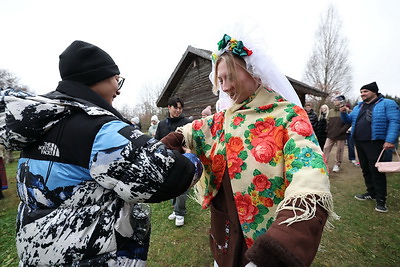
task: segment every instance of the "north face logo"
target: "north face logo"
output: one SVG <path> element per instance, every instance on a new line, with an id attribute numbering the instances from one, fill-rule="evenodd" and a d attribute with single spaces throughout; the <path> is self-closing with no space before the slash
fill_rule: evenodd
<path id="1" fill-rule="evenodd" d="M 39 146 L 38 150 L 39 149 L 42 155 L 46 155 L 58 157 L 60 156 L 59 154 L 59 150 L 56 144 L 47 142 L 44 142 L 44 146 Z"/>

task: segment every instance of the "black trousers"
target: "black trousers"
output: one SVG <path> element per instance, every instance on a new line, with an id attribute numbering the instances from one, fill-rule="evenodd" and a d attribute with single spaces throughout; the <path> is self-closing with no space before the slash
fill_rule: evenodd
<path id="1" fill-rule="evenodd" d="M 376 160 L 378 159 L 379 155 L 382 150 L 384 142 L 383 140 L 369 141 L 359 141 L 355 140 L 355 143 L 360 164 L 367 189 L 368 193 L 377 200 L 386 202 L 387 190 L 387 182 L 385 173 L 380 173 L 375 166 Z"/>

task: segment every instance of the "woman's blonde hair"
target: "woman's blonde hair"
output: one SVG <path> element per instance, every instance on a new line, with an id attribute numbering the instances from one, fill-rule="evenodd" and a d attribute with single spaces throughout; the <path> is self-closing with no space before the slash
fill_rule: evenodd
<path id="1" fill-rule="evenodd" d="M 327 119 L 329 114 L 329 107 L 325 104 L 320 107 L 318 120 L 320 120 L 322 117 L 322 113 L 321 109 L 324 107 L 326 110 L 326 114 L 325 118 Z"/>

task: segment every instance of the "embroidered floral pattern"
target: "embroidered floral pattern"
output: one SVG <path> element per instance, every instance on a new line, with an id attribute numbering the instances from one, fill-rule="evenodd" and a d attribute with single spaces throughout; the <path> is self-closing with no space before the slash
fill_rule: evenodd
<path id="1" fill-rule="evenodd" d="M 239 113 L 237 116 L 233 117 L 233 119 L 230 125 L 233 129 L 236 129 L 242 125 L 246 118 L 246 116 L 242 114 Z"/>
<path id="2" fill-rule="evenodd" d="M 274 104 L 271 104 L 255 108 L 256 112 L 261 113 L 270 113 L 274 110 L 272 109 L 278 105 L 276 103 L 272 103 Z"/>
<path id="3" fill-rule="evenodd" d="M 246 244 L 248 248 L 252 246 L 254 242 L 254 239 L 246 237 L 245 240 Z"/>
<path id="4" fill-rule="evenodd" d="M 255 215 L 259 213 L 259 212 L 258 208 L 254 205 L 253 204 L 251 196 L 247 194 L 243 195 L 239 191 L 234 197 L 236 206 L 238 213 L 240 223 L 243 224 L 244 222 L 248 223 L 252 223 L 255 219 Z"/>
<path id="5" fill-rule="evenodd" d="M 252 181 L 255 186 L 255 190 L 258 191 L 263 191 L 271 187 L 271 182 L 269 181 L 267 176 L 263 174 L 257 174 L 259 175 L 255 175 Z"/>
<path id="6" fill-rule="evenodd" d="M 202 120 L 195 120 L 192 125 L 193 129 L 196 130 L 200 130 L 202 127 L 204 123 Z"/>
<path id="7" fill-rule="evenodd" d="M 218 112 L 213 115 L 213 123 L 211 127 L 211 135 L 214 137 L 216 137 L 219 132 L 220 135 L 223 126 L 224 118 L 224 112 L 220 111 L 222 112 Z"/>
<path id="8" fill-rule="evenodd" d="M 284 150 L 286 167 L 287 172 L 286 173 L 286 177 L 290 182 L 292 179 L 293 173 L 298 172 L 301 168 L 306 167 L 317 168 L 321 169 L 321 173 L 327 173 L 326 163 L 325 163 L 322 155 L 315 152 L 311 149 L 307 147 L 301 149 L 297 146 L 293 140 L 289 140 L 286 145 Z"/>
<path id="9" fill-rule="evenodd" d="M 303 168 L 314 170 L 310 173 L 318 179 L 327 175 L 327 168 L 321 151 L 317 149 L 318 143 L 316 139 L 306 113 L 302 108 L 288 102 L 269 88 L 264 88 L 247 99 L 234 111 L 225 111 L 214 114 L 211 121 L 204 120 L 192 124 L 193 147 L 202 148 L 197 151 L 205 167 L 205 176 L 202 181 L 204 188 L 203 208 L 208 206 L 220 187 L 226 167 L 231 181 L 236 206 L 240 223 L 247 245 L 251 246 L 256 238 L 267 230 L 274 221 L 274 215 L 269 211 L 275 208 L 284 198 L 286 189 L 292 181 L 295 174 Z M 258 98 L 258 94 L 262 94 L 262 98 Z M 256 112 L 249 112 L 250 108 Z"/>
<path id="10" fill-rule="evenodd" d="M 226 160 L 223 154 L 216 154 L 212 159 L 212 172 L 213 172 L 215 176 L 214 183 L 216 186 L 220 185 L 222 181 L 224 170 L 225 172 L 226 164 Z"/>
<path id="11" fill-rule="evenodd" d="M 309 136 L 313 133 L 313 129 L 308 117 L 298 116 L 296 118 L 295 116 L 290 124 L 290 128 L 291 126 L 292 130 L 303 136 Z"/>
<path id="12" fill-rule="evenodd" d="M 230 228 L 230 224 L 229 220 L 226 220 L 225 223 L 225 227 L 224 244 L 222 245 L 218 244 L 215 239 L 213 235 L 211 233 L 211 236 L 213 240 L 221 254 L 227 254 L 229 248 L 229 244 Z"/>
<path id="13" fill-rule="evenodd" d="M 226 143 L 227 141 L 226 148 L 228 167 L 228 173 L 230 178 L 233 179 L 240 179 L 241 177 L 241 172 L 247 168 L 247 164 L 243 161 L 248 157 L 247 151 L 244 151 L 244 149 L 243 140 L 239 137 L 232 137 L 230 133 L 225 136 Z"/>
<path id="14" fill-rule="evenodd" d="M 287 131 L 283 126 L 281 121 L 275 121 L 275 119 L 271 117 L 267 117 L 261 120 L 257 120 L 255 124 L 251 124 L 247 127 L 250 129 L 243 134 L 246 138 L 245 143 L 248 144 L 248 148 L 256 160 L 262 163 L 269 163 L 273 158 L 277 156 L 277 152 L 281 150 L 288 139 L 288 135 Z M 276 160 L 271 163 L 271 165 L 276 165 Z"/>

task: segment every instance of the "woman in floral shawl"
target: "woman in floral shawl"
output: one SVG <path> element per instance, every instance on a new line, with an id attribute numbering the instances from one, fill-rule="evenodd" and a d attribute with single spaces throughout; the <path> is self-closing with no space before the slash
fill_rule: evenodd
<path id="1" fill-rule="evenodd" d="M 269 70 L 262 71 L 260 67 L 265 69 L 265 58 L 252 47 L 245 47 L 242 42 L 225 35 L 219 43 L 219 51 L 212 56 L 213 68 L 211 75 L 215 90 L 220 90 L 229 95 L 233 103 L 229 108 L 202 119 L 197 120 L 165 138 L 171 146 L 179 147 L 179 142 L 183 139 L 187 147 L 200 157 L 204 166 L 204 175 L 196 187 L 199 200 L 204 208 L 211 207 L 210 246 L 217 266 L 243 266 L 247 265 L 268 266 L 307 266 L 311 264 L 316 254 L 326 221 L 337 216 L 333 211 L 333 203 L 329 185 L 328 172 L 322 153 L 305 110 L 292 102 L 300 103 L 292 87 L 281 88 L 289 83 L 286 78 L 282 79 L 269 63 Z"/>

